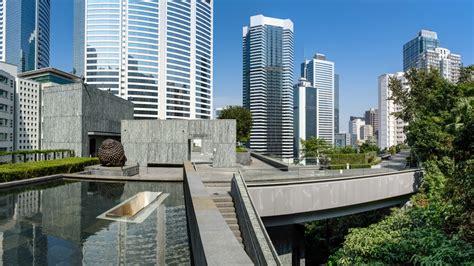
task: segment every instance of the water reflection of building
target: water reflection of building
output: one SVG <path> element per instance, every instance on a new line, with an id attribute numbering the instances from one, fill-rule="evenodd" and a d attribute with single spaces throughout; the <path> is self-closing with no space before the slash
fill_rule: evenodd
<path id="1" fill-rule="evenodd" d="M 176 264 L 189 263 L 190 255 L 188 245 L 186 217 L 182 195 L 181 186 L 174 184 L 142 183 L 135 182 L 121 183 L 104 183 L 73 182 L 58 186 L 51 186 L 42 190 L 20 192 L 0 197 L 0 232 L 0 264 L 74 264 L 78 263 L 93 264 Z M 164 191 L 172 194 L 141 223 L 118 222 L 95 218 L 100 214 L 141 191 Z"/>
<path id="2" fill-rule="evenodd" d="M 3 211 L 0 219 L 0 264 L 14 264 L 18 265 L 41 264 L 47 264 L 47 259 L 43 254 L 47 253 L 47 238 L 42 232 L 41 224 L 39 222 L 41 215 L 41 191 L 27 191 L 16 194 L 12 194 L 0 197 L 0 209 Z"/>

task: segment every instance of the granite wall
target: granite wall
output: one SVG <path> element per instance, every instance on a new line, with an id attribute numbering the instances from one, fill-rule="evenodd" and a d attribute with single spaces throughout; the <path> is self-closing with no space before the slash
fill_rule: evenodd
<path id="1" fill-rule="evenodd" d="M 121 120 L 126 119 L 133 119 L 133 103 L 116 96 L 110 93 L 89 87 L 86 90 L 81 83 L 76 83 L 46 88 L 43 92 L 42 103 L 42 132 L 41 145 L 42 149 L 71 149 L 75 150 L 77 156 L 89 156 L 89 141 L 88 132 L 94 132 L 120 134 Z"/>
<path id="2" fill-rule="evenodd" d="M 202 139 L 202 152 L 212 154 L 213 162 L 213 167 L 229 167 L 235 164 L 236 157 L 235 152 L 236 124 L 236 120 L 123 120 L 121 136 L 128 162 L 142 165 L 146 165 L 151 163 L 162 164 L 181 164 L 185 161 L 190 160 L 189 156 L 190 140 L 195 139 Z"/>

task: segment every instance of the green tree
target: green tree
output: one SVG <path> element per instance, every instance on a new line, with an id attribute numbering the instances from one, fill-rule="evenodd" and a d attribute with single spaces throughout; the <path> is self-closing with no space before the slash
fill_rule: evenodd
<path id="1" fill-rule="evenodd" d="M 408 144 L 416 157 L 422 162 L 425 169 L 422 184 L 419 192 L 411 198 L 412 206 L 396 210 L 386 219 L 367 228 L 355 229 L 347 236 L 343 247 L 331 257 L 331 261 L 341 264 L 372 264 L 376 263 L 397 264 L 472 264 L 474 260 L 474 249 L 470 243 L 474 243 L 474 221 L 473 217 L 474 205 L 474 141 L 473 137 L 474 127 L 474 83 L 472 79 L 463 77 L 457 84 L 449 82 L 441 77 L 437 70 L 432 69 L 428 71 L 412 69 L 405 74 L 410 90 L 405 90 L 399 80 L 391 79 L 389 85 L 392 92 L 391 99 L 403 109 L 394 115 L 409 123 L 405 128 Z"/>
<path id="2" fill-rule="evenodd" d="M 372 151 L 378 152 L 376 153 L 380 152 L 380 149 L 375 145 L 367 142 L 365 143 L 364 143 L 359 147 L 360 153 L 364 153 Z"/>
<path id="3" fill-rule="evenodd" d="M 310 138 L 306 140 L 301 140 L 301 143 L 303 147 L 302 152 L 303 152 L 303 156 L 307 158 L 318 158 L 318 159 L 323 155 L 325 155 L 332 152 L 332 148 L 330 144 L 328 144 L 326 140 L 321 138 L 313 137 Z"/>
<path id="4" fill-rule="evenodd" d="M 252 125 L 252 119 L 251 112 L 244 107 L 236 106 L 231 106 L 222 110 L 222 111 L 218 119 L 236 119 L 236 130 L 237 132 L 236 141 L 245 143 L 249 141 L 250 137 L 250 132 Z"/>

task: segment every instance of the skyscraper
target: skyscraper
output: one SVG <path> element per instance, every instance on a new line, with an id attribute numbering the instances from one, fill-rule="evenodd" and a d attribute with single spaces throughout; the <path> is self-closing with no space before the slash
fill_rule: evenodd
<path id="1" fill-rule="evenodd" d="M 457 82 L 459 78 L 461 66 L 461 56 L 453 53 L 449 50 L 445 48 L 441 48 L 436 32 L 424 30 L 421 30 L 415 38 L 406 43 L 403 47 L 403 67 L 404 71 L 408 71 L 410 68 L 425 69 L 433 68 L 438 69 L 444 78 L 452 82 Z"/>
<path id="2" fill-rule="evenodd" d="M 49 56 L 50 42 L 49 38 L 50 24 L 50 0 L 0 0 L 0 61 L 8 63 L 17 66 L 18 72 L 29 71 L 49 66 Z"/>
<path id="3" fill-rule="evenodd" d="M 351 116 L 350 118 L 349 125 L 349 133 L 351 140 L 351 145 L 355 146 L 361 144 L 362 141 L 360 129 L 365 125 L 365 121 L 364 118 Z"/>
<path id="4" fill-rule="evenodd" d="M 135 103 L 135 118 L 146 119 L 211 119 L 212 113 L 213 18 L 213 0 L 171 0 L 167 1 L 155 0 L 138 1 L 134 0 L 74 0 L 74 69 L 76 75 L 84 75 L 87 85 L 103 89 Z"/>
<path id="5" fill-rule="evenodd" d="M 406 138 L 404 131 L 404 126 L 407 124 L 402 120 L 397 118 L 392 114 L 401 110 L 400 106 L 394 104 L 392 100 L 387 100 L 391 96 L 391 92 L 389 88 L 389 81 L 390 77 L 396 78 L 402 82 L 403 88 L 408 89 L 407 81 L 404 76 L 404 72 L 397 72 L 397 73 L 381 75 L 378 79 L 378 85 L 379 119 L 378 142 L 379 148 L 383 149 L 394 145 L 403 143 Z"/>
<path id="6" fill-rule="evenodd" d="M 334 133 L 339 133 L 339 74 L 335 74 L 334 79 Z"/>
<path id="7" fill-rule="evenodd" d="M 251 17 L 249 26 L 243 28 L 243 106 L 251 111 L 253 123 L 251 131 L 250 147 L 259 152 L 289 158 L 293 156 L 293 103 L 292 90 L 294 50 L 293 35 L 293 23 L 288 18 L 284 20 L 257 15 Z"/>
<path id="8" fill-rule="evenodd" d="M 325 55 L 316 53 L 313 58 L 304 62 L 306 66 L 301 68 L 307 72 L 304 75 L 309 82 L 312 88 L 316 88 L 317 97 L 316 98 L 316 136 L 327 140 L 331 145 L 334 144 L 335 118 L 334 111 L 335 113 L 335 105 L 334 103 L 335 99 L 334 94 L 335 84 L 334 63 L 327 60 Z"/>
<path id="9" fill-rule="evenodd" d="M 373 135 L 375 135 L 377 134 L 379 121 L 378 109 L 370 108 L 369 110 L 365 111 L 365 117 L 364 115 L 366 125 L 371 125 L 373 128 Z"/>
<path id="10" fill-rule="evenodd" d="M 407 71 L 411 68 L 421 68 L 421 56 L 425 51 L 430 50 L 435 50 L 435 48 L 439 47 L 439 43 L 436 32 L 426 30 L 422 30 L 411 40 L 403 45 L 403 71 Z"/>

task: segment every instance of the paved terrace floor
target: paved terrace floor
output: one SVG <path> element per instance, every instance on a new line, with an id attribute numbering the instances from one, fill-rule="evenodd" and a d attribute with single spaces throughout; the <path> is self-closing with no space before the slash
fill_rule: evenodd
<path id="1" fill-rule="evenodd" d="M 258 183 L 285 182 L 299 180 L 307 180 L 320 179 L 335 178 L 383 173 L 405 170 L 406 158 L 409 154 L 409 150 L 405 150 L 393 156 L 390 160 L 384 160 L 374 168 L 355 169 L 333 170 L 321 170 L 317 169 L 313 166 L 291 166 L 287 172 L 281 171 L 252 156 L 252 164 L 249 166 L 243 166 L 238 164 L 234 167 L 230 168 L 214 168 L 208 163 L 203 162 L 195 164 L 197 172 L 201 174 L 204 182 L 230 182 L 235 172 L 241 171 L 247 183 Z"/>

